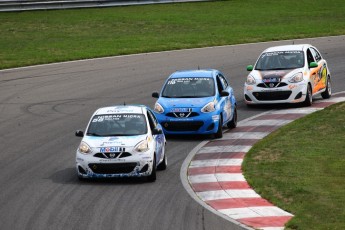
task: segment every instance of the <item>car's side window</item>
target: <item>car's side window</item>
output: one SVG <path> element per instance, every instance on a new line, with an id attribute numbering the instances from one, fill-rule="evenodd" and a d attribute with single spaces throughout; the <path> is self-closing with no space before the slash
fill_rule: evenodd
<path id="1" fill-rule="evenodd" d="M 310 63 L 315 61 L 313 56 L 309 48 L 307 51 L 307 60 L 309 65 Z"/>
<path id="2" fill-rule="evenodd" d="M 151 130 L 152 130 L 156 127 L 158 122 L 155 117 L 151 112 L 152 111 L 147 110 L 147 115 L 149 122 Z"/>
<path id="3" fill-rule="evenodd" d="M 228 85 L 227 81 L 224 76 L 220 75 L 219 76 L 225 90 L 227 88 L 228 86 Z"/>
<path id="4" fill-rule="evenodd" d="M 217 84 L 218 92 L 220 93 L 225 89 L 223 85 L 219 75 L 215 78 L 217 79 Z"/>
<path id="5" fill-rule="evenodd" d="M 316 61 L 317 62 L 318 62 L 322 59 L 320 53 L 316 50 L 314 48 L 310 48 L 311 50 L 311 52 Z"/>

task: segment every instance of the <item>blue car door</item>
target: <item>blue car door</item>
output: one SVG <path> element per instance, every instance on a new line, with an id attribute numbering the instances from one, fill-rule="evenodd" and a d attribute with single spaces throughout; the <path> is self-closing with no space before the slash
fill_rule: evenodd
<path id="1" fill-rule="evenodd" d="M 226 80 L 223 75 L 219 74 L 218 73 L 217 80 L 217 86 L 219 93 L 219 99 L 220 107 L 223 119 L 223 124 L 227 123 L 227 121 L 229 121 L 231 117 L 231 99 L 230 101 L 231 93 L 230 88 Z M 230 94 L 227 96 L 221 97 L 220 95 L 222 91 L 226 91 Z"/>

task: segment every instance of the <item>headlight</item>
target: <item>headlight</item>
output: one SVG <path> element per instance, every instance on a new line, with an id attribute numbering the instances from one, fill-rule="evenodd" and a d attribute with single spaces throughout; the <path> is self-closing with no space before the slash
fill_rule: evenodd
<path id="1" fill-rule="evenodd" d="M 256 81 L 254 77 L 250 75 L 248 75 L 247 78 L 246 82 L 248 85 L 252 85 L 256 83 Z"/>
<path id="2" fill-rule="evenodd" d="M 204 106 L 201 110 L 201 112 L 206 113 L 212 112 L 215 111 L 215 102 L 210 102 Z"/>
<path id="3" fill-rule="evenodd" d="M 163 107 L 157 102 L 156 102 L 154 107 L 154 111 L 158 113 L 163 113 L 164 111 Z"/>
<path id="4" fill-rule="evenodd" d="M 85 142 L 81 142 L 78 149 L 80 153 L 85 154 L 85 155 L 91 153 L 91 149 Z"/>
<path id="5" fill-rule="evenodd" d="M 135 146 L 134 150 L 138 152 L 147 152 L 145 151 L 149 150 L 148 141 L 146 140 L 144 140 L 140 142 Z"/>
<path id="6" fill-rule="evenodd" d="M 303 74 L 300 72 L 294 75 L 290 78 L 289 82 L 294 83 L 300 82 L 303 81 Z"/>

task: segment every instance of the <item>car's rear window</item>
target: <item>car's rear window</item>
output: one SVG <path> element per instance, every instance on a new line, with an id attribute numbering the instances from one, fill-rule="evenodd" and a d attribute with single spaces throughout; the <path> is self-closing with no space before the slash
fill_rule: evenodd
<path id="1" fill-rule="evenodd" d="M 163 89 L 162 96 L 162 97 L 175 98 L 186 98 L 207 97 L 214 96 L 215 94 L 215 87 L 213 78 L 205 77 L 193 77 L 189 78 L 170 78 L 166 83 Z"/>
<path id="2" fill-rule="evenodd" d="M 146 134 L 147 132 L 147 125 L 145 116 L 142 114 L 107 114 L 105 115 L 95 115 L 91 120 L 89 127 L 87 131 L 87 135 L 100 136 L 128 136 Z"/>

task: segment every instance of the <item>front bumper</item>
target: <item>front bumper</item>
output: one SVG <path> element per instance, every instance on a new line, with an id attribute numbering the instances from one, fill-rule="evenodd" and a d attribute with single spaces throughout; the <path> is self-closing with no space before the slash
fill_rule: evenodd
<path id="1" fill-rule="evenodd" d="M 246 104 L 262 104 L 285 103 L 297 103 L 305 101 L 307 90 L 307 83 L 302 82 L 300 83 L 290 83 L 285 86 L 277 88 L 265 88 L 259 87 L 255 85 L 250 85 L 244 84 L 244 99 Z"/>
<path id="2" fill-rule="evenodd" d="M 153 159 L 153 153 L 141 153 L 123 158 L 103 158 L 95 157 L 96 154 L 89 154 L 85 155 L 77 151 L 76 156 L 76 168 L 78 176 L 82 178 L 103 178 L 126 177 L 137 177 L 148 176 L 152 173 Z"/>
<path id="3" fill-rule="evenodd" d="M 218 128 L 219 122 L 219 116 L 216 111 L 215 112 L 200 114 L 197 116 L 189 118 L 174 118 L 167 116 L 164 114 L 156 114 L 156 116 L 163 129 L 164 133 L 172 135 L 177 134 L 211 134 L 216 133 Z"/>

